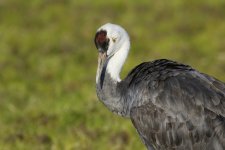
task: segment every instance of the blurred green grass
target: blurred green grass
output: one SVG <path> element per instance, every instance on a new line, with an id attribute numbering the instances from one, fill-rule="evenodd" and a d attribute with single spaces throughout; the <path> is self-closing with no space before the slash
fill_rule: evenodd
<path id="1" fill-rule="evenodd" d="M 156 1 L 141 0 L 137 1 L 108 1 L 98 0 L 94 1 L 88 0 L 47 0 L 43 1 L 35 0 L 30 1 L 20 0 L 0 0 L 0 111 L 0 149 L 5 150 L 15 149 L 20 150 L 38 149 L 68 150 L 72 149 L 87 150 L 91 149 L 96 150 L 126 150 L 145 149 L 130 121 L 112 114 L 98 101 L 95 92 L 95 73 L 97 65 L 97 52 L 93 42 L 96 29 L 104 23 L 110 22 L 119 24 L 126 28 L 131 37 L 131 51 L 122 73 L 123 78 L 132 67 L 142 62 L 160 58 L 166 58 L 192 65 L 196 69 L 214 76 L 219 79 L 225 81 L 225 1 L 217 0 L 181 1 L 177 0 L 165 1 L 160 0 Z"/>

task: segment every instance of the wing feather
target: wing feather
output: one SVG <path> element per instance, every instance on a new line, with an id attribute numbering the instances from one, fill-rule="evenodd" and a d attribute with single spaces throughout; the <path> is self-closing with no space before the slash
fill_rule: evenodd
<path id="1" fill-rule="evenodd" d="M 197 150 L 200 149 L 204 150 L 225 149 L 225 84 L 222 82 L 210 76 L 198 72 L 188 66 L 177 64 L 174 62 L 167 62 L 164 60 L 160 68 L 155 64 L 146 64 L 139 65 L 139 69 L 136 68 L 133 72 L 131 72 L 127 80 L 133 82 L 129 84 L 130 89 L 137 92 L 130 112 L 130 116 L 133 123 L 146 146 L 150 149 L 173 149 L 193 149 Z M 147 72 L 148 68 L 153 72 Z M 157 66 L 157 70 L 153 68 Z M 145 77 L 140 76 L 145 74 Z"/>

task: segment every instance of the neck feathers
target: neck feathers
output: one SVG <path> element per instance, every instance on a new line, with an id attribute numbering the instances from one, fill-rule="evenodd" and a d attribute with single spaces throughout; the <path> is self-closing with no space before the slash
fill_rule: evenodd
<path id="1" fill-rule="evenodd" d="M 102 66 L 100 62 L 99 64 L 99 68 L 98 69 L 100 73 L 98 74 L 97 72 L 97 81 L 96 79 L 97 85 L 97 94 L 99 99 L 113 112 L 120 115 L 125 117 L 129 117 L 129 114 L 126 102 L 121 94 L 121 91 L 118 86 L 119 82 L 121 81 L 120 76 L 120 72 L 128 54 L 130 45 L 129 40 L 122 43 L 120 47 L 120 48 L 116 50 L 114 54 L 109 57 Z"/>
<path id="2" fill-rule="evenodd" d="M 121 41 L 121 45 L 118 50 L 116 50 L 114 54 L 110 59 L 107 66 L 107 71 L 108 73 L 114 81 L 119 82 L 121 81 L 120 77 L 120 73 L 123 66 L 127 57 L 130 47 L 129 37 L 127 41 Z"/>
<path id="3" fill-rule="evenodd" d="M 96 85 L 96 89 L 97 95 L 100 101 L 112 112 L 121 116 L 125 117 L 129 117 L 129 105 L 127 105 L 127 102 L 123 95 L 122 89 L 121 88 L 120 83 L 114 81 L 111 77 L 111 75 L 109 75 L 106 71 L 105 75 L 105 79 L 102 88 L 101 85 L 99 83 Z"/>

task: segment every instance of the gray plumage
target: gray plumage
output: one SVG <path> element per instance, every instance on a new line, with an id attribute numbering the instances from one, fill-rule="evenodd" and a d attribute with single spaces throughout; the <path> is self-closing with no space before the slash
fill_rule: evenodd
<path id="1" fill-rule="evenodd" d="M 106 61 L 102 61 L 98 70 L 101 77 L 97 77 L 96 85 L 98 98 L 113 112 L 125 117 L 131 118 L 132 122 L 140 136 L 143 142 L 149 150 L 221 150 L 225 149 L 225 84 L 222 82 L 208 75 L 199 72 L 187 65 L 164 59 L 157 60 L 150 62 L 144 62 L 133 69 L 123 81 L 115 80 L 110 74 L 110 68 L 107 72 L 107 67 L 113 57 L 114 53 L 110 58 L 106 56 Z M 101 47 L 101 43 L 99 40 L 99 33 L 105 28 L 103 27 L 96 33 L 95 41 L 97 48 L 103 48 L 98 52 L 103 53 L 108 51 L 108 48 Z M 109 43 L 110 38 L 106 40 Z"/>

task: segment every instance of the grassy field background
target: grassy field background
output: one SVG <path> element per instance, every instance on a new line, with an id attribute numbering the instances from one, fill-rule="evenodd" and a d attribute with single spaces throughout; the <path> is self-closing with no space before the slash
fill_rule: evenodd
<path id="1" fill-rule="evenodd" d="M 99 0 L 94 1 L 88 0 L 33 0 L 29 1 L 23 0 L 0 0 L 0 150 L 6 150 L 78 150 L 144 150 L 145 148 L 129 120 L 117 116 L 108 111 L 98 100 L 95 93 L 95 74 L 97 66 L 97 51 L 94 45 L 93 40 L 96 30 L 100 26 L 108 22 L 119 24 L 126 28 L 131 37 L 131 51 L 122 73 L 122 78 L 136 65 L 142 62 L 162 58 L 171 59 L 188 64 L 201 71 L 212 75 L 225 82 L 225 0 L 193 0 L 185 1 L 175 0 L 165 1 L 161 0 L 153 1 L 144 0 L 132 1 L 111 0 L 107 1 Z"/>

